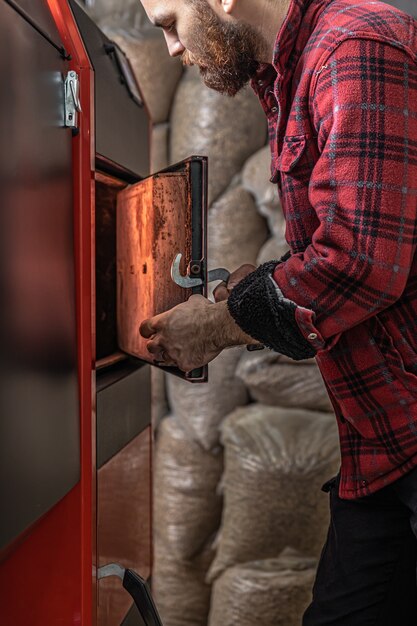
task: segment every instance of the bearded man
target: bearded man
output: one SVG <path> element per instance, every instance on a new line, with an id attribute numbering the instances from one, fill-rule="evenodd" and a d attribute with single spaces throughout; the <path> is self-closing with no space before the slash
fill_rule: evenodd
<path id="1" fill-rule="evenodd" d="M 330 493 L 331 523 L 318 568 L 312 601 L 303 618 L 303 626 L 416 626 L 417 620 L 416 559 L 417 509 L 417 165 L 417 21 L 382 2 L 367 0 L 142 0 L 150 20 L 163 29 L 170 54 L 199 66 L 205 84 L 232 97 L 250 81 L 267 115 L 271 153 L 271 180 L 278 186 L 287 225 L 286 236 L 291 252 L 256 268 L 246 265 L 233 273 L 228 283 L 217 288 L 215 304 L 200 296 L 142 323 L 141 332 L 154 359 L 187 371 L 207 363 L 228 346 L 260 342 L 271 349 L 298 360 L 315 356 L 336 414 L 340 436 L 342 460 L 340 474 L 322 487 Z"/>

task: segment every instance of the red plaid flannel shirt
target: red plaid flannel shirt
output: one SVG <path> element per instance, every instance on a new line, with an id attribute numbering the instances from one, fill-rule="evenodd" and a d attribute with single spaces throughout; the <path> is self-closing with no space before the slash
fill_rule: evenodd
<path id="1" fill-rule="evenodd" d="M 252 82 L 267 116 L 272 157 L 272 178 L 279 186 L 291 256 L 279 263 L 275 261 L 270 272 L 282 307 L 275 312 L 277 338 L 290 323 L 285 316 L 291 305 L 294 316 L 294 342 L 312 346 L 338 420 L 342 456 L 340 496 L 348 499 L 369 494 L 399 478 L 417 464 L 417 158 L 417 21 L 384 3 L 367 0 L 293 0 L 277 38 L 273 64 L 260 67 Z M 248 322 L 255 300 L 245 310 L 244 299 L 256 295 L 249 280 L 229 307 L 238 324 L 262 341 L 262 317 Z"/>

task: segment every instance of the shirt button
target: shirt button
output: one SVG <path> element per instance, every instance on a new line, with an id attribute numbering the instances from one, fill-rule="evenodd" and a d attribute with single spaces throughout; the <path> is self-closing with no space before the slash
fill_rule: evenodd
<path id="1" fill-rule="evenodd" d="M 310 340 L 314 340 L 317 339 L 317 334 L 315 333 L 311 333 L 308 335 L 308 339 Z"/>
<path id="2" fill-rule="evenodd" d="M 367 485 L 367 481 L 366 480 L 362 480 L 361 482 L 362 486 L 366 486 Z"/>
<path id="3" fill-rule="evenodd" d="M 271 110 L 274 114 L 276 111 L 277 113 L 278 107 L 275 106 L 271 108 Z"/>
<path id="4" fill-rule="evenodd" d="M 263 86 L 264 82 L 263 80 L 258 80 L 257 83 L 259 86 Z"/>

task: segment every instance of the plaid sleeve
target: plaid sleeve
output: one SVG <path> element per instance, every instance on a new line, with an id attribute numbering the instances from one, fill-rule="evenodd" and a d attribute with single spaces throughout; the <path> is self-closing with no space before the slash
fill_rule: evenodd
<path id="1" fill-rule="evenodd" d="M 275 266 L 271 274 L 278 290 L 276 298 L 282 298 L 293 307 L 294 341 L 301 350 L 300 334 L 316 351 L 331 347 L 343 332 L 393 304 L 401 295 L 405 287 L 416 246 L 417 208 L 417 65 L 407 53 L 389 44 L 372 40 L 358 39 L 345 41 L 331 53 L 317 79 L 312 99 L 320 155 L 310 178 L 309 197 L 320 223 L 305 251 L 293 255 L 286 261 Z M 275 334 L 281 335 L 279 314 L 275 319 Z"/>

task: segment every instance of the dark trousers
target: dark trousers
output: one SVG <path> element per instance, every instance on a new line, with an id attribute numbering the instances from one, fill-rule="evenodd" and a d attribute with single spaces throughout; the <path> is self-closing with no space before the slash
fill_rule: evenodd
<path id="1" fill-rule="evenodd" d="M 370 496 L 354 500 L 341 500 L 338 495 L 338 476 L 322 486 L 324 490 L 329 492 L 331 519 L 327 539 L 321 555 L 313 591 L 313 601 L 304 614 L 302 626 L 417 626 L 417 599 L 416 576 L 417 548 L 417 468 L 391 485 Z"/>

